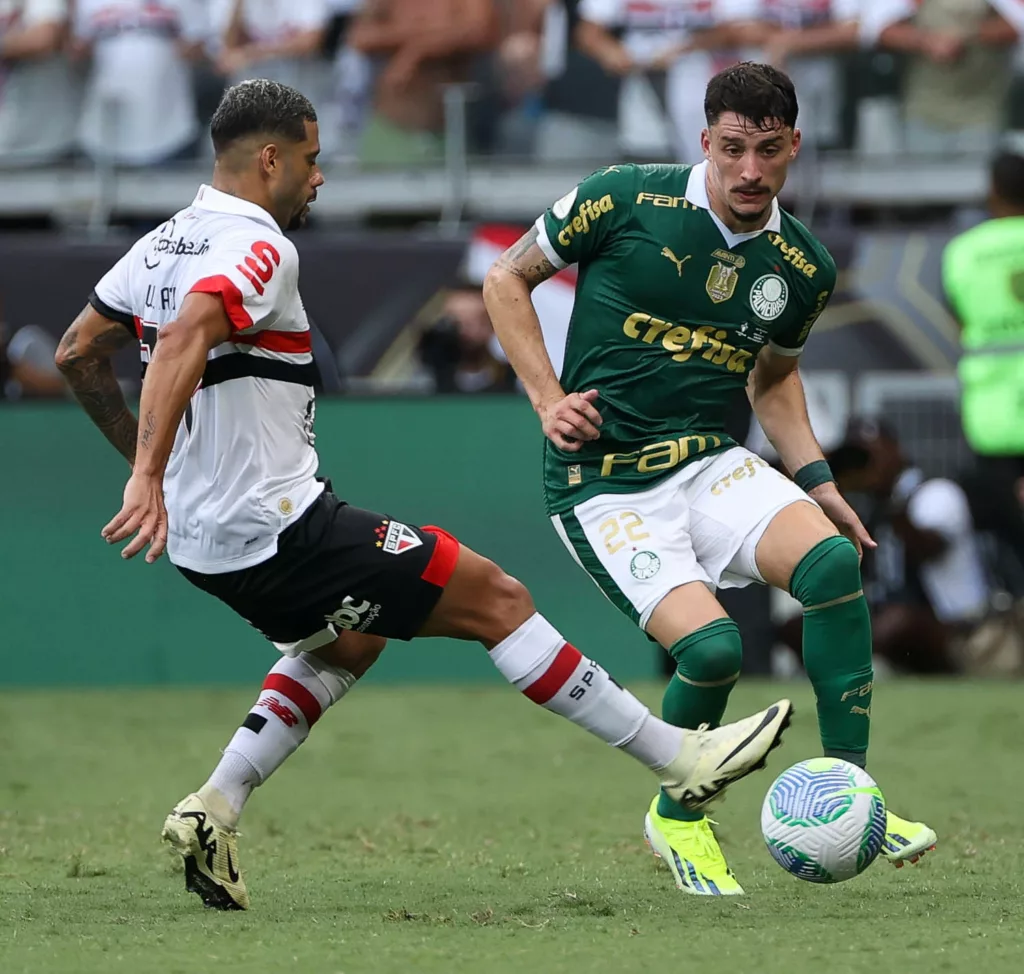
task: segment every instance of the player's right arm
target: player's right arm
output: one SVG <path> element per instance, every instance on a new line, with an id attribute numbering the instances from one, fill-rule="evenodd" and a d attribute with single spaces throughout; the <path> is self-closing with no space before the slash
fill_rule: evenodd
<path id="1" fill-rule="evenodd" d="M 96 287 L 119 307 L 107 304 L 95 293 L 61 339 L 55 357 L 55 363 L 78 401 L 97 427 L 130 465 L 134 462 L 138 422 L 127 406 L 110 358 L 115 352 L 137 341 L 132 314 L 119 308 L 129 307 L 119 295 L 127 261 L 123 258 Z"/>
<path id="2" fill-rule="evenodd" d="M 538 219 L 533 227 L 498 259 L 484 281 L 484 299 L 496 334 L 541 421 L 545 435 L 558 447 L 567 452 L 578 452 L 582 441 L 598 439 L 602 418 L 593 404 L 598 397 L 598 390 L 564 391 L 545 348 L 541 327 L 531 300 L 531 291 L 567 265 L 590 262 L 603 250 L 617 219 L 627 214 L 634 181 L 632 168 L 613 166 L 589 176 Z"/>
<path id="3" fill-rule="evenodd" d="M 555 372 L 545 346 L 540 323 L 531 299 L 532 289 L 559 271 L 538 245 L 539 230 L 535 225 L 498 259 L 485 277 L 483 297 L 497 337 L 541 421 L 543 432 L 556 446 L 568 452 L 580 450 L 581 441 L 598 438 L 602 420 L 593 403 L 597 396 L 596 390 L 566 395 Z"/>

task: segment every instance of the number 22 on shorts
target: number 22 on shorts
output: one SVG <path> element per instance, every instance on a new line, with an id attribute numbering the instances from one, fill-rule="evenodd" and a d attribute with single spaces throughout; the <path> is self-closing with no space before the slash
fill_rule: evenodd
<path id="1" fill-rule="evenodd" d="M 641 531 L 644 521 L 636 512 L 625 511 L 604 520 L 598 527 L 602 535 L 602 539 L 609 555 L 614 555 L 626 546 L 627 541 L 617 540 L 620 532 L 624 530 L 628 542 L 638 542 L 650 537 L 649 532 Z"/>

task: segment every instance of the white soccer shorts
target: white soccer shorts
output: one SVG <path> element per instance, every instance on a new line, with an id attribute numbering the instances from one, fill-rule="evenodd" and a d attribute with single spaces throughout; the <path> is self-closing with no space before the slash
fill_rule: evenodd
<path id="1" fill-rule="evenodd" d="M 814 502 L 806 493 L 760 458 L 744 448 L 734 447 L 720 454 L 687 465 L 652 488 L 637 492 L 599 495 L 576 506 L 572 511 L 553 516 L 551 521 L 564 544 L 609 600 L 644 629 L 657 604 L 673 589 L 698 580 L 712 589 L 745 586 L 753 582 L 765 583 L 756 565 L 756 547 L 773 517 L 786 506 L 799 501 Z"/>

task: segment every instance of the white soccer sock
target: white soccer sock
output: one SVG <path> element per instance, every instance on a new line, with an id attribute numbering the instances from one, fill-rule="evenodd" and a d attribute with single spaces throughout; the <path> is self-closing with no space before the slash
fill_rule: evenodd
<path id="1" fill-rule="evenodd" d="M 599 664 L 583 655 L 563 638 L 539 612 L 530 618 L 491 651 L 491 659 L 505 678 L 531 700 L 579 725 L 611 745 L 624 751 L 654 770 L 664 768 L 678 755 L 684 732 L 658 719 L 632 694 L 617 684 Z"/>
<path id="2" fill-rule="evenodd" d="M 199 793 L 215 816 L 226 826 L 234 827 L 252 790 L 267 779 L 305 740 L 313 725 L 330 706 L 340 700 L 357 680 L 347 670 L 331 667 L 312 654 L 303 653 L 296 657 L 284 657 L 268 673 L 258 698 L 247 716 L 225 749 L 221 760 Z"/>

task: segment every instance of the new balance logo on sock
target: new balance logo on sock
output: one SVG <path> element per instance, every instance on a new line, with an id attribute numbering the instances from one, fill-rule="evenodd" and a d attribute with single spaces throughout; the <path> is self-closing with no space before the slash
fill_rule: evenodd
<path id="1" fill-rule="evenodd" d="M 263 707 L 267 709 L 281 720 L 286 726 L 291 727 L 298 723 L 298 718 L 293 711 L 276 697 L 270 696 L 266 696 L 257 701 L 256 706 Z"/>

